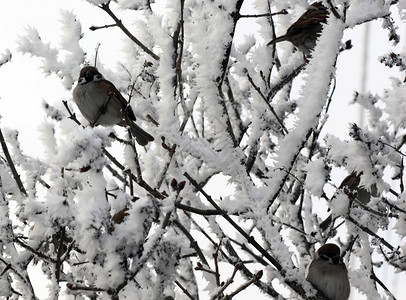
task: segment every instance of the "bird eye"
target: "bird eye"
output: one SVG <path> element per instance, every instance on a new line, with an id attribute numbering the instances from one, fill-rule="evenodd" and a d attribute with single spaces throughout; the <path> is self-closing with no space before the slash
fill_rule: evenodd
<path id="1" fill-rule="evenodd" d="M 87 71 L 84 76 L 85 77 L 87 81 L 91 81 L 93 78 L 93 73 L 89 71 Z"/>

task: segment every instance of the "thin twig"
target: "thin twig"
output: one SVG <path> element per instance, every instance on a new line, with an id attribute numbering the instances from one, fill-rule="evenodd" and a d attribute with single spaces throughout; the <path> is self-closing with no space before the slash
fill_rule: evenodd
<path id="1" fill-rule="evenodd" d="M 157 189 L 161 189 L 160 188 L 165 178 L 165 174 L 166 174 L 168 170 L 173 157 L 175 153 L 177 148 L 177 144 L 174 144 L 169 150 L 169 157 L 165 165 L 162 169 L 162 171 L 158 177 L 157 184 Z M 195 96 L 193 104 L 190 106 L 190 110 L 186 113 L 182 122 L 179 129 L 180 135 L 184 132 L 186 125 L 189 119 L 192 115 L 193 107 L 197 99 Z"/>
<path id="2" fill-rule="evenodd" d="M 391 145 L 380 140 L 378 140 L 378 143 L 384 144 L 383 145 L 393 149 L 396 152 L 405 157 L 406 157 L 406 155 L 395 147 Z"/>
<path id="3" fill-rule="evenodd" d="M 63 104 L 67 110 L 69 114 L 69 119 L 73 120 L 77 125 L 81 125 L 81 124 L 76 117 L 76 114 L 71 111 L 68 105 L 68 102 L 65 100 L 62 101 Z"/>
<path id="4" fill-rule="evenodd" d="M 219 210 L 201 209 L 200 209 L 185 205 L 180 203 L 176 203 L 175 206 L 175 207 L 183 210 L 201 215 L 209 216 L 212 215 L 222 215 L 217 211 Z"/>
<path id="5" fill-rule="evenodd" d="M 216 274 L 216 271 L 214 271 L 208 268 L 203 267 L 203 265 L 199 263 L 197 263 L 197 267 L 196 265 L 195 270 L 202 271 L 216 276 L 217 272 Z"/>
<path id="6" fill-rule="evenodd" d="M 282 300 L 286 299 L 282 297 L 277 291 L 273 289 L 271 284 L 262 282 L 261 280 L 258 280 L 253 283 L 261 290 L 261 291 L 275 298 Z M 230 259 L 226 256 L 226 258 L 231 264 L 235 264 L 236 262 L 235 263 L 236 258 L 240 261 L 239 257 L 233 246 L 231 244 L 229 239 L 226 239 L 224 243 L 225 247 L 230 254 L 231 258 L 232 256 L 234 258 Z M 249 280 L 255 276 L 243 263 L 241 266 L 241 273 Z"/>
<path id="7" fill-rule="evenodd" d="M 229 113 L 226 105 L 225 98 L 224 94 L 221 88 L 222 87 L 219 88 L 220 102 L 223 108 L 223 112 L 226 120 L 227 131 L 233 143 L 233 147 L 236 148 L 238 145 L 234 132 L 232 126 Z"/>
<path id="8" fill-rule="evenodd" d="M 286 9 L 282 9 L 281 11 L 274 13 L 265 13 L 261 14 L 245 15 L 241 14 L 240 13 L 239 18 L 254 18 L 267 17 L 279 15 L 284 15 L 288 14 L 288 13 Z"/>
<path id="9" fill-rule="evenodd" d="M 189 299 L 195 300 L 195 299 L 188 291 L 185 287 L 183 287 L 179 281 L 175 280 L 175 284 L 189 297 Z"/>
<path id="10" fill-rule="evenodd" d="M 302 70 L 306 65 L 307 64 L 306 62 L 300 65 L 289 74 L 281 79 L 277 84 L 273 85 L 266 98 L 268 99 L 272 99 L 276 94 L 278 92 L 289 82 L 291 82 L 295 77 L 299 75 Z"/>
<path id="11" fill-rule="evenodd" d="M 8 164 L 12 173 L 14 180 L 15 180 L 20 191 L 23 195 L 27 196 L 27 193 L 21 180 L 20 176 L 17 171 L 8 149 L 7 145 L 4 138 L 1 128 L 0 129 L 0 143 L 1 145 Z"/>
<path id="12" fill-rule="evenodd" d="M 227 43 L 224 48 L 223 58 L 221 62 L 221 64 L 222 74 L 221 74 L 217 85 L 218 89 L 221 89 L 225 78 L 228 71 L 228 68 L 227 68 L 229 61 L 231 53 L 235 31 L 239 17 L 240 10 L 244 2 L 244 0 L 236 0 L 234 5 L 234 9 L 235 10 L 230 13 L 230 17 L 233 21 L 233 25 L 229 33 L 230 40 L 227 41 Z"/>
<path id="13" fill-rule="evenodd" d="M 48 256 L 43 254 L 42 252 L 38 251 L 25 243 L 19 240 L 21 239 L 17 238 L 14 241 L 20 246 L 24 248 L 32 253 L 38 257 L 42 258 L 43 259 L 48 262 L 54 263 L 58 262 L 56 260 Z"/>
<path id="14" fill-rule="evenodd" d="M 95 49 L 95 54 L 94 63 L 94 67 L 97 67 L 97 62 L 100 46 L 102 44 L 98 43 Z"/>
<path id="15" fill-rule="evenodd" d="M 67 283 L 66 286 L 69 290 L 76 291 L 85 291 L 98 292 L 102 292 L 107 291 L 104 289 L 95 287 L 91 287 L 85 286 L 75 285 L 71 283 Z"/>
<path id="16" fill-rule="evenodd" d="M 383 238 L 379 236 L 371 230 L 368 228 L 358 223 L 355 219 L 350 216 L 347 216 L 347 219 L 355 225 L 361 229 L 365 232 L 372 236 L 378 240 L 387 247 L 391 250 L 394 251 L 395 248 L 388 242 Z"/>
<path id="17" fill-rule="evenodd" d="M 282 128 L 285 134 L 287 134 L 289 133 L 287 129 L 273 108 L 270 104 L 265 96 L 260 89 L 254 82 L 251 76 L 247 73 L 247 77 L 249 81 L 254 88 L 256 90 L 267 105 L 271 112 L 275 117 Z"/>
<path id="18" fill-rule="evenodd" d="M 101 29 L 104 29 L 112 27 L 116 27 L 118 25 L 115 23 L 113 24 L 106 25 L 100 26 L 93 26 L 89 27 L 89 30 L 94 31 Z"/>
<path id="19" fill-rule="evenodd" d="M 381 198 L 381 201 L 386 204 L 392 209 L 397 210 L 405 214 L 406 214 L 406 210 L 402 209 L 395 205 L 390 202 L 389 201 L 389 200 L 385 198 Z"/>
<path id="20" fill-rule="evenodd" d="M 110 1 L 105 4 L 101 4 L 99 7 L 107 13 L 116 23 L 119 28 L 137 45 L 153 58 L 158 61 L 160 60 L 160 57 L 154 53 L 140 41 L 133 35 L 130 32 L 123 24 L 121 20 L 112 12 L 109 6 L 110 2 Z"/>
<path id="21" fill-rule="evenodd" d="M 220 286 L 220 274 L 218 262 L 218 256 L 219 252 L 221 249 L 222 239 L 223 241 L 224 236 L 221 236 L 220 240 L 213 255 L 213 256 L 215 267 L 216 276 L 215 274 L 216 280 L 217 287 L 218 286 Z"/>
<path id="22" fill-rule="evenodd" d="M 63 254 L 63 250 L 64 244 L 63 244 L 65 237 L 65 228 L 63 227 L 60 233 L 59 243 L 57 251 L 57 256 L 55 265 L 56 279 L 59 284 L 60 280 L 61 268 L 63 261 L 61 258 Z"/>
<path id="23" fill-rule="evenodd" d="M 376 275 L 373 270 L 372 268 L 372 275 L 371 273 L 370 278 L 379 284 L 385 291 L 391 295 L 393 300 L 397 300 L 396 299 L 392 293 L 386 286 Z"/>
<path id="24" fill-rule="evenodd" d="M 174 219 L 172 223 L 177 226 L 188 239 L 189 239 L 190 243 L 190 247 L 194 249 L 199 257 L 202 263 L 206 265 L 208 265 L 208 263 L 204 255 L 197 242 L 189 232 L 179 221 L 175 220 Z"/>
<path id="25" fill-rule="evenodd" d="M 150 194 L 156 198 L 160 199 L 164 199 L 166 197 L 160 193 L 147 184 L 142 178 L 139 178 L 135 177 L 135 175 L 131 173 L 130 176 L 138 185 L 142 187 L 150 193 Z M 102 150 L 103 154 L 107 156 L 120 170 L 125 171 L 125 167 L 112 155 L 103 147 L 102 146 Z"/>
<path id="26" fill-rule="evenodd" d="M 241 243 L 234 239 L 230 238 L 228 238 L 229 240 L 239 246 L 242 250 L 246 251 L 249 255 L 253 257 L 257 263 L 260 263 L 265 266 L 269 266 L 269 263 L 265 260 L 262 257 L 262 256 L 256 254 L 245 244 L 247 243 Z"/>
<path id="27" fill-rule="evenodd" d="M 263 275 L 263 271 L 261 270 L 256 273 L 253 278 L 247 281 L 239 287 L 233 292 L 228 295 L 225 295 L 225 300 L 228 300 L 235 296 L 235 295 L 239 293 L 248 287 L 253 283 L 256 281 L 258 281 Z"/>
<path id="28" fill-rule="evenodd" d="M 341 17 L 332 3 L 331 0 L 327 0 L 328 5 L 329 3 L 330 9 L 335 17 L 338 19 L 342 19 Z"/>
<path id="29" fill-rule="evenodd" d="M 235 265 L 234 268 L 232 275 L 230 277 L 221 287 L 211 298 L 211 300 L 214 300 L 221 296 L 226 288 L 232 283 L 234 282 L 234 279 L 237 272 L 240 268 L 241 267 L 241 263 L 239 263 Z"/>
<path id="30" fill-rule="evenodd" d="M 186 171 L 184 175 L 189 181 L 209 202 L 214 207 L 218 210 L 221 214 L 239 233 L 245 237 L 250 244 L 251 244 L 263 255 L 280 271 L 282 270 L 282 267 L 278 261 L 274 258 L 262 247 L 255 241 L 254 237 L 250 236 L 228 215 L 226 211 L 222 210 L 217 204 L 199 185 Z"/>

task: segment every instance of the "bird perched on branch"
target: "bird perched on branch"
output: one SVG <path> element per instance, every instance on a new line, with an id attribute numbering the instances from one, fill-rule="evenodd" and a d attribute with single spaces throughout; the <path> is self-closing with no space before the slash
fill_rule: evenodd
<path id="1" fill-rule="evenodd" d="M 339 187 L 339 189 L 343 191 L 348 196 L 351 201 L 356 200 L 361 204 L 366 205 L 371 199 L 371 197 L 377 197 L 378 193 L 377 188 L 375 184 L 371 185 L 369 192 L 365 187 L 360 185 L 361 177 L 364 174 L 362 173 L 353 172 L 346 177 L 345 177 Z M 331 225 L 333 220 L 331 213 L 325 220 L 320 223 L 320 229 L 323 231 L 327 230 Z"/>
<path id="2" fill-rule="evenodd" d="M 288 41 L 290 42 L 307 56 L 309 55 L 311 50 L 315 47 L 317 38 L 320 36 L 323 27 L 321 23 L 327 23 L 327 18 L 329 14 L 328 9 L 320 2 L 314 2 L 298 20 L 289 27 L 285 35 L 275 38 L 266 45 L 272 45 L 282 41 Z"/>
<path id="3" fill-rule="evenodd" d="M 349 298 L 350 288 L 347 269 L 340 256 L 340 248 L 335 244 L 329 243 L 320 247 L 317 251 L 315 257 L 309 266 L 306 279 L 310 282 L 330 300 L 346 300 Z"/>
<path id="4" fill-rule="evenodd" d="M 77 85 L 73 91 L 73 99 L 84 117 L 89 121 L 91 125 L 114 126 L 112 125 L 129 126 L 131 133 L 139 144 L 144 146 L 155 139 L 151 135 L 134 123 L 136 118 L 132 109 L 129 105 L 126 100 L 112 83 L 104 78 L 102 74 L 94 67 L 87 66 L 81 69 Z"/>

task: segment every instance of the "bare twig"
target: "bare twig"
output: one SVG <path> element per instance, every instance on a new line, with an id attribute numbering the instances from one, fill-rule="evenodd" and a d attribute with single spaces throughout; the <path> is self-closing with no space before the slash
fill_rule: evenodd
<path id="1" fill-rule="evenodd" d="M 100 26 L 93 26 L 89 27 L 89 30 L 94 31 L 101 29 L 105 29 L 107 28 L 119 26 L 115 23 L 113 24 L 106 25 Z"/>
<path id="2" fill-rule="evenodd" d="M 223 112 L 226 119 L 226 121 L 227 131 L 233 143 L 233 147 L 237 147 L 238 145 L 234 132 L 232 126 L 230 118 L 226 104 L 224 94 L 221 88 L 221 87 L 219 88 L 220 102 L 223 108 Z"/>
<path id="3" fill-rule="evenodd" d="M 15 241 L 18 245 L 24 248 L 32 253 L 38 257 L 39 257 L 48 262 L 55 263 L 56 263 L 56 260 L 46 255 L 39 251 L 38 251 L 20 240 L 19 238 L 16 238 Z"/>
<path id="4" fill-rule="evenodd" d="M 97 292 L 102 292 L 106 291 L 105 289 L 94 287 L 90 287 L 86 286 L 76 285 L 71 283 L 67 283 L 66 286 L 69 289 L 73 291 L 80 291 Z"/>
<path id="5" fill-rule="evenodd" d="M 175 280 L 175 284 L 189 297 L 189 299 L 195 300 L 195 299 L 188 291 L 179 281 Z"/>
<path id="6" fill-rule="evenodd" d="M 1 262 L 6 265 L 5 271 L 4 269 L 3 272 L 4 273 L 8 271 L 11 271 L 18 277 L 23 281 L 30 291 L 33 299 L 37 299 L 35 295 L 35 292 L 30 280 L 29 275 L 25 276 L 21 274 L 20 273 L 20 272 L 9 263 L 7 263 L 1 256 L 0 258 L 0 262 Z M 16 294 L 20 295 L 18 292 L 14 291 Z"/>
<path id="7" fill-rule="evenodd" d="M 279 15 L 284 15 L 288 14 L 287 10 L 286 9 L 282 9 L 281 11 L 274 13 L 255 14 L 251 15 L 245 15 L 241 14 L 240 13 L 239 18 L 254 18 L 267 17 Z"/>
<path id="8" fill-rule="evenodd" d="M 176 203 L 175 206 L 175 207 L 183 210 L 201 215 L 207 215 L 205 216 L 214 215 L 220 215 L 220 213 L 216 210 L 204 209 L 200 209 L 185 205 L 180 203 Z"/>
<path id="9" fill-rule="evenodd" d="M 220 274 L 218 262 L 218 255 L 221 248 L 222 241 L 224 237 L 225 236 L 222 236 L 219 242 L 213 255 L 214 262 L 215 266 L 215 270 L 216 274 L 215 273 L 216 281 L 217 286 L 220 286 Z"/>
<path id="10" fill-rule="evenodd" d="M 203 267 L 203 266 L 201 263 L 197 263 L 197 267 L 196 265 L 195 270 L 201 271 L 211 274 L 215 276 L 217 275 L 216 271 L 211 270 L 211 269 Z"/>
<path id="11" fill-rule="evenodd" d="M 4 138 L 1 128 L 0 129 L 0 143 L 1 145 L 8 164 L 12 173 L 14 180 L 15 180 L 20 191 L 23 195 L 27 196 L 27 193 L 21 180 L 20 176 L 17 171 L 8 149 L 7 145 Z"/>
<path id="12" fill-rule="evenodd" d="M 327 0 L 328 5 L 329 3 L 330 9 L 335 17 L 338 19 L 342 19 L 341 17 L 332 3 L 331 0 Z"/>
<path id="13" fill-rule="evenodd" d="M 254 258 L 256 262 L 260 263 L 265 266 L 267 266 L 270 264 L 265 260 L 261 257 L 261 256 L 254 253 L 246 244 L 247 243 L 241 243 L 234 239 L 230 238 L 227 238 L 231 241 L 237 245 L 243 250 L 247 252 L 248 254 Z"/>
<path id="14" fill-rule="evenodd" d="M 224 299 L 226 300 L 230 299 L 248 287 L 256 281 L 258 281 L 263 275 L 263 271 L 261 270 L 256 273 L 253 278 L 249 280 L 244 283 L 233 292 L 228 295 L 225 295 Z"/>
<path id="15" fill-rule="evenodd" d="M 228 66 L 230 56 L 232 47 L 235 30 L 239 17 L 239 13 L 241 8 L 244 1 L 242 0 L 236 0 L 235 2 L 234 11 L 230 13 L 230 16 L 233 20 L 233 25 L 231 30 L 229 33 L 230 39 L 227 43 L 224 48 L 223 58 L 221 63 L 222 73 L 220 77 L 217 86 L 220 90 L 222 86 L 228 70 L 227 66 Z"/>
<path id="16" fill-rule="evenodd" d="M 215 300 L 216 298 L 221 296 L 225 290 L 230 284 L 234 282 L 234 279 L 237 272 L 241 266 L 241 263 L 239 263 L 235 265 L 234 268 L 232 275 L 230 277 L 221 287 L 211 298 L 211 300 Z"/>
<path id="17" fill-rule="evenodd" d="M 355 225 L 361 229 L 365 232 L 372 236 L 378 240 L 384 245 L 391 250 L 394 251 L 395 248 L 388 242 L 383 238 L 379 236 L 371 230 L 368 228 L 358 223 L 355 219 L 350 216 L 347 216 L 347 219 Z"/>
<path id="18" fill-rule="evenodd" d="M 258 92 L 261 97 L 267 105 L 271 112 L 275 117 L 282 128 L 285 134 L 287 134 L 289 133 L 287 129 L 273 108 L 270 104 L 265 96 L 260 89 L 254 82 L 250 75 L 249 75 L 247 71 L 247 77 L 249 81 L 257 92 Z"/>
<path id="19" fill-rule="evenodd" d="M 281 300 L 285 299 L 275 290 L 271 287 L 273 286 L 268 283 L 265 283 L 260 280 L 257 280 L 253 283 L 265 293 L 273 297 Z M 235 258 L 239 257 L 237 253 L 233 247 L 230 242 L 230 240 L 225 240 L 224 245 L 227 250 L 233 258 L 234 259 L 229 259 L 226 255 L 226 258 L 230 263 L 235 264 Z M 243 263 L 241 266 L 241 273 L 249 280 L 255 276 Z"/>
<path id="20" fill-rule="evenodd" d="M 159 61 L 160 57 L 154 53 L 140 41 L 133 35 L 130 32 L 123 24 L 121 20 L 111 11 L 110 6 L 109 8 L 110 1 L 105 4 L 101 4 L 99 7 L 103 10 L 115 21 L 117 26 L 137 45 L 141 48 L 153 58 L 158 61 Z"/>
<path id="21" fill-rule="evenodd" d="M 160 199 L 164 199 L 166 197 L 160 193 L 147 184 L 142 178 L 138 178 L 133 175 L 135 174 L 130 174 L 130 176 L 138 185 L 142 187 L 150 193 L 150 194 L 156 198 Z M 125 167 L 113 156 L 103 147 L 102 150 L 103 154 L 107 156 L 120 170 L 125 171 Z"/>
<path id="22" fill-rule="evenodd" d="M 197 190 L 208 200 L 210 204 L 218 210 L 221 214 L 239 233 L 245 237 L 250 244 L 251 244 L 263 255 L 280 271 L 282 270 L 282 267 L 278 261 L 274 258 L 262 247 L 255 241 L 254 237 L 250 236 L 228 215 L 226 211 L 222 210 L 217 204 L 198 184 L 186 171 L 184 175 Z"/>
<path id="23" fill-rule="evenodd" d="M 67 110 L 69 114 L 69 119 L 73 120 L 76 124 L 81 125 L 81 123 L 77 120 L 76 115 L 76 114 L 71 111 L 66 100 L 61 101 Z"/>
<path id="24" fill-rule="evenodd" d="M 165 178 L 165 174 L 166 174 L 168 170 L 173 157 L 175 153 L 177 148 L 177 147 L 176 143 L 170 147 L 168 147 L 169 149 L 169 157 L 159 176 L 158 175 L 157 185 L 156 185 L 158 189 L 160 188 Z M 191 104 L 190 110 L 186 113 L 179 129 L 179 132 L 182 134 L 184 132 L 186 125 L 188 121 L 192 115 L 193 106 L 197 99 L 197 97 L 196 96 L 192 105 Z M 164 142 L 164 140 L 166 139 L 162 138 Z"/>
<path id="25" fill-rule="evenodd" d="M 179 221 L 175 220 L 173 220 L 173 224 L 177 226 L 188 239 L 189 239 L 191 248 L 193 248 L 196 252 L 203 264 L 208 265 L 208 263 L 204 255 L 197 242 L 189 232 Z"/>
<path id="26" fill-rule="evenodd" d="M 57 256 L 55 265 L 56 265 L 55 269 L 56 275 L 56 279 L 58 283 L 60 280 L 61 267 L 63 262 L 63 261 L 61 258 L 63 254 L 64 241 L 65 237 L 65 228 L 62 228 L 61 232 L 60 233 L 59 243 L 57 251 Z"/>
<path id="27" fill-rule="evenodd" d="M 94 66 L 95 67 L 97 67 L 97 62 L 100 46 L 102 44 L 98 43 L 95 50 Z"/>
<path id="28" fill-rule="evenodd" d="M 370 278 L 379 284 L 386 292 L 390 294 L 393 300 L 397 300 L 396 299 L 389 289 L 386 286 L 376 275 L 373 270 L 372 268 L 372 275 L 371 273 Z"/>
<path id="29" fill-rule="evenodd" d="M 269 91 L 267 96 L 266 99 L 272 99 L 276 94 L 278 92 L 288 83 L 292 81 L 295 77 L 299 75 L 302 70 L 306 65 L 306 62 L 300 65 L 289 74 L 282 78 L 278 83 L 274 84 L 270 91 Z"/>

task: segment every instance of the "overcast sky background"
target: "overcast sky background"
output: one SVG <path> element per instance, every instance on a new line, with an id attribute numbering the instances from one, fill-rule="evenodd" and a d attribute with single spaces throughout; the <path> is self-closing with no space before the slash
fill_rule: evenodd
<path id="1" fill-rule="evenodd" d="M 42 156 L 37 126 L 46 117 L 40 106 L 43 100 L 59 107 L 62 100 L 71 100 L 71 92 L 65 92 L 57 77 L 45 77 L 39 69 L 40 61 L 27 55 L 23 55 L 16 50 L 16 38 L 25 34 L 25 27 L 30 26 L 36 27 L 44 41 L 50 41 L 54 47 L 63 30 L 59 21 L 59 13 L 60 9 L 72 10 L 78 17 L 82 24 L 82 30 L 86 38 L 82 40 L 85 51 L 94 51 L 98 43 L 105 40 L 105 35 L 109 35 L 110 45 L 102 44 L 99 59 L 107 66 L 114 70 L 120 62 L 120 52 L 115 45 L 115 41 L 119 41 L 126 38 L 123 33 L 116 28 L 91 32 L 88 28 L 92 25 L 103 25 L 112 23 L 106 13 L 84 1 L 76 0 L 63 1 L 47 0 L 36 1 L 30 0 L 13 0 L 11 1 L 2 1 L 0 16 L 0 55 L 5 53 L 5 49 L 9 49 L 13 55 L 12 61 L 0 68 L 0 113 L 1 117 L 0 126 L 12 128 L 19 131 L 23 151 L 35 157 Z M 355 91 L 360 90 L 362 82 L 361 75 L 364 58 L 363 45 L 365 26 L 359 26 L 354 29 L 347 29 L 343 40 L 352 39 L 354 48 L 340 55 L 338 63 L 336 96 L 339 101 L 333 101 L 330 111 L 331 115 L 324 132 L 332 132 L 341 137 L 348 138 L 348 129 L 351 123 L 355 122 L 360 125 L 360 112 L 357 106 L 349 105 Z M 367 47 L 367 76 L 365 89 L 374 93 L 381 93 L 389 84 L 391 75 L 399 79 L 401 74 L 396 70 L 391 71 L 378 62 L 378 57 L 392 51 L 396 52 L 404 51 L 404 43 L 392 48 L 387 41 L 387 32 L 381 28 L 381 21 L 376 21 L 371 23 L 369 31 L 369 43 Z M 252 34 L 256 32 L 256 27 L 252 20 L 242 19 L 239 24 L 237 30 L 237 41 L 245 34 Z M 394 293 L 399 297 L 404 289 L 402 282 L 392 280 L 393 275 L 389 272 L 380 276 L 386 283 L 390 282 Z M 211 187 L 213 197 L 217 198 L 223 194 L 226 180 L 219 179 L 221 188 Z M 399 32 L 404 36 L 405 24 L 398 23 L 402 27 Z M 250 5 L 245 5 L 245 12 L 249 11 Z M 124 12 L 117 11 L 119 16 Z M 362 299 L 355 296 L 351 299 Z"/>

